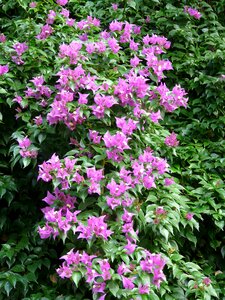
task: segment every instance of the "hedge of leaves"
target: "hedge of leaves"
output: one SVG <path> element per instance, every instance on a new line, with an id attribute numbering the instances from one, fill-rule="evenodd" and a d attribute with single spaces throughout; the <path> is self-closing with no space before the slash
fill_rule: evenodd
<path id="1" fill-rule="evenodd" d="M 223 142 L 224 106 L 223 102 L 224 70 L 223 62 L 224 50 L 223 20 L 221 16 L 222 4 L 194 3 L 178 3 L 159 1 L 127 1 L 121 2 L 59 0 L 55 1 L 8 1 L 2 5 L 0 47 L 3 54 L 0 59 L 1 131 L 1 180 L 0 191 L 2 199 L 1 222 L 1 266 L 0 281 L 2 298 L 19 299 L 178 299 L 210 299 L 223 297 L 224 250 L 222 232 L 224 224 Z"/>

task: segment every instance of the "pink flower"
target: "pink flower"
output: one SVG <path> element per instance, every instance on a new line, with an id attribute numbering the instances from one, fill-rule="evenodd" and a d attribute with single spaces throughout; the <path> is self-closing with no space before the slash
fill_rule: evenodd
<path id="1" fill-rule="evenodd" d="M 104 30 L 104 32 L 103 30 L 100 34 L 101 38 L 105 39 L 106 41 L 109 37 L 110 39 L 110 33 Z"/>
<path id="2" fill-rule="evenodd" d="M 162 47 L 166 49 L 169 49 L 171 44 L 164 36 L 158 36 L 154 34 L 153 33 L 152 37 L 149 38 L 149 43 L 153 44 L 157 44 Z"/>
<path id="3" fill-rule="evenodd" d="M 19 57 L 20 56 L 28 49 L 28 47 L 26 43 L 25 43 L 17 43 L 13 45 L 13 47 L 17 53 Z"/>
<path id="4" fill-rule="evenodd" d="M 4 43 L 5 41 L 6 43 L 6 36 L 4 34 L 0 34 L 0 42 Z"/>
<path id="5" fill-rule="evenodd" d="M 78 103 L 81 104 L 87 104 L 88 103 L 88 99 L 87 98 L 89 94 L 82 94 L 78 92 L 79 96 Z"/>
<path id="6" fill-rule="evenodd" d="M 156 215 L 165 215 L 166 213 L 165 209 L 163 207 L 159 206 L 159 208 L 158 206 L 155 212 Z"/>
<path id="7" fill-rule="evenodd" d="M 121 200 L 113 197 L 108 197 L 108 196 L 106 197 L 107 205 L 113 210 L 117 207 L 121 205 Z"/>
<path id="8" fill-rule="evenodd" d="M 19 152 L 22 157 L 24 158 L 28 157 L 29 158 L 36 158 L 38 154 L 37 151 L 33 150 L 22 150 L 24 149 L 20 150 L 20 152 Z"/>
<path id="9" fill-rule="evenodd" d="M 203 279 L 203 283 L 207 286 L 209 286 L 211 283 L 211 279 L 208 277 L 207 277 Z"/>
<path id="10" fill-rule="evenodd" d="M 158 112 L 154 112 L 150 113 L 150 117 L 152 121 L 152 122 L 157 123 L 159 123 L 157 122 L 161 119 L 162 121 L 162 118 L 160 110 L 156 111 Z"/>
<path id="11" fill-rule="evenodd" d="M 141 26 L 134 25 L 133 30 L 134 34 L 140 34 L 141 32 Z"/>
<path id="12" fill-rule="evenodd" d="M 95 281 L 93 285 L 92 291 L 94 292 L 92 293 L 104 293 L 105 287 L 106 287 L 106 283 L 104 282 L 97 282 Z"/>
<path id="13" fill-rule="evenodd" d="M 103 169 L 96 170 L 95 167 L 91 167 L 93 168 L 87 168 L 86 172 L 87 174 L 87 178 L 91 179 L 93 181 L 97 182 L 101 181 L 104 177 L 103 173 Z"/>
<path id="14" fill-rule="evenodd" d="M 189 15 L 194 17 L 196 19 L 200 19 L 202 16 L 200 12 L 198 10 L 191 7 L 189 7 L 185 6 L 184 8 L 184 12 L 188 13 Z"/>
<path id="15" fill-rule="evenodd" d="M 159 288 L 162 281 L 165 280 L 165 276 L 162 271 L 162 270 L 155 268 L 153 271 L 153 281 L 152 283 L 158 288 Z"/>
<path id="16" fill-rule="evenodd" d="M 97 42 L 95 43 L 95 47 L 99 53 L 102 53 L 106 51 L 106 46 L 104 42 L 102 41 Z"/>
<path id="17" fill-rule="evenodd" d="M 51 10 L 50 9 L 48 16 L 48 17 L 46 21 L 47 24 L 53 24 L 56 17 L 56 15 L 55 11 Z"/>
<path id="18" fill-rule="evenodd" d="M 63 7 L 60 13 L 62 15 L 66 18 L 69 18 L 70 12 L 70 11 L 64 8 Z"/>
<path id="19" fill-rule="evenodd" d="M 122 182 L 119 183 L 121 184 L 117 184 L 114 179 L 111 179 L 111 182 L 107 184 L 106 188 L 110 191 L 110 195 L 115 196 L 113 197 L 118 197 L 125 193 L 125 192 L 128 188 L 127 185 Z"/>
<path id="20" fill-rule="evenodd" d="M 187 217 L 185 218 L 189 221 L 193 218 L 194 214 L 190 212 L 188 212 L 185 217 Z"/>
<path id="21" fill-rule="evenodd" d="M 89 134 L 90 138 L 94 144 L 99 144 L 101 140 L 101 135 L 100 137 L 99 132 L 93 130 L 89 130 Z"/>
<path id="22" fill-rule="evenodd" d="M 152 166 L 157 169 L 158 173 L 161 175 L 168 171 L 168 164 L 166 160 L 167 159 L 158 158 L 154 158 L 156 159 L 152 162 Z"/>
<path id="23" fill-rule="evenodd" d="M 140 62 L 140 59 L 136 56 L 131 59 L 130 60 L 130 65 L 133 67 L 137 67 Z"/>
<path id="24" fill-rule="evenodd" d="M 93 43 L 88 43 L 90 44 L 86 44 L 86 51 L 90 54 L 94 52 L 95 50 L 95 44 Z"/>
<path id="25" fill-rule="evenodd" d="M 105 300 L 106 294 L 104 294 L 97 300 Z"/>
<path id="26" fill-rule="evenodd" d="M 146 23 L 150 23 L 150 17 L 148 15 L 145 20 Z"/>
<path id="27" fill-rule="evenodd" d="M 53 32 L 53 30 L 51 26 L 47 24 L 41 27 L 41 33 L 40 33 L 35 37 L 38 39 L 43 40 L 49 37 Z"/>
<path id="28" fill-rule="evenodd" d="M 154 178 L 153 176 L 149 176 L 147 175 L 143 177 L 143 183 L 144 187 L 148 189 L 153 188 L 157 187 L 156 186 L 154 182 Z"/>
<path id="29" fill-rule="evenodd" d="M 68 278 L 72 277 L 72 271 L 70 267 L 68 267 L 64 262 L 63 265 L 59 268 L 56 270 L 60 277 L 63 278 Z"/>
<path id="30" fill-rule="evenodd" d="M 13 62 L 14 62 L 18 65 L 23 65 L 24 63 L 24 62 L 21 58 L 20 56 L 13 56 L 11 57 Z"/>
<path id="31" fill-rule="evenodd" d="M 116 117 L 116 124 L 118 128 L 120 128 L 125 135 L 130 135 L 132 134 L 135 129 L 136 131 L 137 125 L 135 125 L 139 122 L 132 120 L 134 119 L 128 119 L 126 122 L 125 117 L 119 118 Z"/>
<path id="32" fill-rule="evenodd" d="M 167 136 L 165 140 L 165 144 L 170 147 L 177 147 L 179 145 L 179 141 L 177 139 L 177 135 L 173 132 L 168 136 Z"/>
<path id="33" fill-rule="evenodd" d="M 91 216 L 93 217 L 89 217 L 87 222 L 87 226 L 84 226 L 84 225 L 80 223 L 80 224 L 75 231 L 80 232 L 80 235 L 77 237 L 80 238 L 88 239 L 92 238 L 93 234 L 106 240 L 108 240 L 108 237 L 113 233 L 112 231 L 107 229 L 107 225 L 104 221 L 105 216 L 97 217 Z"/>
<path id="34" fill-rule="evenodd" d="M 150 289 L 149 285 L 145 284 L 147 285 L 140 285 L 139 288 L 139 293 L 142 294 L 149 294 L 150 290 Z"/>
<path id="35" fill-rule="evenodd" d="M 134 201 L 133 199 L 126 197 L 124 197 L 126 198 L 122 200 L 122 206 L 125 207 L 130 207 Z"/>
<path id="36" fill-rule="evenodd" d="M 124 246 L 124 249 L 126 249 L 126 254 L 128 255 L 132 254 L 135 250 L 136 246 L 137 245 L 132 243 L 128 240 L 126 241 L 128 242 L 127 245 Z"/>
<path id="37" fill-rule="evenodd" d="M 123 22 L 119 22 L 116 20 L 115 20 L 111 22 L 109 26 L 109 28 L 112 32 L 117 31 L 121 31 L 124 23 Z"/>
<path id="38" fill-rule="evenodd" d="M 131 223 L 132 221 L 132 219 L 135 214 L 134 213 L 130 213 L 125 209 L 124 208 L 124 212 L 122 216 L 122 221 L 126 223 Z"/>
<path id="39" fill-rule="evenodd" d="M 109 132 L 107 131 L 104 136 L 103 139 L 104 142 L 106 147 L 108 148 L 112 148 L 114 147 L 118 149 L 116 150 L 122 151 L 126 149 L 130 149 L 129 145 L 128 144 L 128 140 L 131 138 L 127 138 L 125 134 L 121 132 L 117 132 L 116 134 L 111 136 Z"/>
<path id="40" fill-rule="evenodd" d="M 97 104 L 91 106 L 93 114 L 99 119 L 103 118 L 105 113 L 105 110 L 109 108 L 110 108 L 117 103 L 116 99 L 112 96 L 107 96 L 99 94 L 96 94 L 94 98 L 94 102 Z"/>
<path id="41" fill-rule="evenodd" d="M 45 226 L 41 228 L 42 227 L 38 227 L 38 232 L 41 238 L 41 239 L 45 239 L 49 238 L 54 231 L 52 227 L 50 227 L 47 223 Z"/>
<path id="42" fill-rule="evenodd" d="M 117 53 L 120 49 L 121 48 L 118 43 L 116 39 L 115 38 L 112 38 L 108 39 L 108 44 L 113 53 Z"/>
<path id="43" fill-rule="evenodd" d="M 87 20 L 88 23 L 94 25 L 92 26 L 100 27 L 100 20 L 96 18 L 91 17 L 93 16 L 89 16 L 88 15 Z"/>
<path id="44" fill-rule="evenodd" d="M 88 283 L 92 283 L 90 282 L 95 281 L 95 278 L 101 275 L 91 268 L 91 267 L 93 267 L 88 265 L 86 269 L 86 279 L 87 277 L 86 282 Z"/>
<path id="45" fill-rule="evenodd" d="M 112 6 L 113 10 L 115 10 L 115 12 L 118 8 L 118 4 L 113 3 Z"/>
<path id="46" fill-rule="evenodd" d="M 67 4 L 68 0 L 58 0 L 55 2 L 59 5 L 63 6 Z"/>
<path id="47" fill-rule="evenodd" d="M 13 102 L 15 102 L 21 105 L 22 107 L 22 97 L 17 95 L 16 95 L 14 99 L 13 98 Z"/>
<path id="48" fill-rule="evenodd" d="M 31 142 L 29 138 L 25 137 L 24 139 L 18 141 L 20 148 L 25 149 L 23 148 L 28 148 L 31 144 Z"/>
<path id="49" fill-rule="evenodd" d="M 43 85 L 45 81 L 44 82 L 44 77 L 43 76 L 39 76 L 37 77 L 33 77 L 32 81 L 31 79 L 30 81 L 34 83 L 35 87 L 39 88 Z"/>
<path id="50" fill-rule="evenodd" d="M 31 2 L 29 5 L 30 8 L 35 8 L 37 5 L 37 3 L 35 2 Z"/>
<path id="51" fill-rule="evenodd" d="M 165 84 L 166 83 L 161 83 L 156 89 L 160 96 L 160 103 L 167 111 L 171 112 L 178 108 L 178 107 L 182 106 L 186 108 L 187 106 L 188 98 L 185 97 L 186 93 L 184 89 L 179 86 L 181 85 L 177 85 L 170 91 Z"/>
<path id="52" fill-rule="evenodd" d="M 110 280 L 111 279 L 111 275 L 110 272 L 109 272 L 111 268 L 110 269 L 110 264 L 109 264 L 107 259 L 103 259 L 105 260 L 100 260 L 99 263 L 102 274 L 101 273 L 102 278 L 106 281 L 106 280 Z"/>
<path id="53" fill-rule="evenodd" d="M 79 39 L 82 41 L 87 41 L 88 40 L 88 36 L 87 33 L 83 33 L 85 34 L 79 35 Z"/>
<path id="54" fill-rule="evenodd" d="M 136 277 L 127 278 L 123 276 L 122 275 L 122 279 L 123 287 L 126 289 L 132 290 L 135 286 L 133 282 L 133 281 Z"/>
<path id="55" fill-rule="evenodd" d="M 0 76 L 4 74 L 8 73 L 9 69 L 8 65 L 0 65 Z"/>
<path id="56" fill-rule="evenodd" d="M 81 256 L 78 251 L 74 252 L 72 248 L 67 254 L 61 257 L 60 258 L 60 259 L 64 259 L 68 265 L 73 264 L 79 264 L 80 262 Z"/>
<path id="57" fill-rule="evenodd" d="M 66 21 L 66 23 L 67 25 L 72 27 L 73 25 L 74 27 L 75 19 L 69 18 L 68 18 Z"/>
<path id="58" fill-rule="evenodd" d="M 137 51 L 138 49 L 138 47 L 139 43 L 135 43 L 132 39 L 130 42 L 129 48 L 130 47 L 131 50 Z"/>
<path id="59" fill-rule="evenodd" d="M 172 178 L 165 178 L 164 181 L 165 186 L 170 186 L 170 185 L 174 184 L 174 179 Z"/>
<path id="60" fill-rule="evenodd" d="M 121 263 L 118 267 L 117 272 L 119 275 L 123 275 L 125 273 L 130 273 L 131 272 L 129 268 L 128 269 L 128 265 L 127 267 L 123 261 L 122 264 Z"/>
<path id="61" fill-rule="evenodd" d="M 20 154 L 23 158 L 29 157 L 30 158 L 36 158 L 38 153 L 37 152 L 37 151 L 33 149 L 29 149 L 30 145 L 31 147 L 31 142 L 29 138 L 25 137 L 24 139 L 18 141 L 19 145 L 20 149 L 21 147 Z"/>

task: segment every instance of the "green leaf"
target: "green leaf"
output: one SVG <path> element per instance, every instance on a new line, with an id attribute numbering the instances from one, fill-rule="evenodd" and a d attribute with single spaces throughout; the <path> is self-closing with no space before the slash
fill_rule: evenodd
<path id="1" fill-rule="evenodd" d="M 4 288 L 8 297 L 9 297 L 10 291 L 12 290 L 13 286 L 7 281 L 4 286 Z"/>
<path id="2" fill-rule="evenodd" d="M 19 272 L 23 272 L 25 269 L 23 265 L 14 265 L 16 266 L 12 267 L 11 271 L 19 273 Z"/>
<path id="3" fill-rule="evenodd" d="M 73 272 L 72 277 L 73 282 L 75 283 L 76 287 L 78 287 L 78 284 L 82 277 L 82 274 L 79 272 Z"/>
<path id="4" fill-rule="evenodd" d="M 215 290 L 210 284 L 209 286 L 208 286 L 205 288 L 206 290 L 210 295 L 215 297 L 218 298 L 218 295 Z"/>
<path id="5" fill-rule="evenodd" d="M 2 88 L 0 88 L 0 94 L 7 94 L 7 90 L 6 90 Z"/>
<path id="6" fill-rule="evenodd" d="M 116 283 L 112 281 L 111 280 L 108 284 L 108 287 L 110 291 L 113 295 L 114 296 L 116 297 L 117 295 L 118 290 L 119 292 L 119 285 Z"/>
<path id="7" fill-rule="evenodd" d="M 134 0 L 128 0 L 128 3 L 127 3 L 129 7 L 131 7 L 136 10 L 136 1 Z"/>
<path id="8" fill-rule="evenodd" d="M 31 158 L 25 157 L 27 158 L 23 158 L 22 160 L 23 164 L 24 169 L 25 168 L 31 163 Z"/>
<path id="9" fill-rule="evenodd" d="M 160 228 L 160 230 L 159 230 L 161 234 L 165 237 L 166 243 L 168 241 L 169 235 L 169 231 L 168 230 L 164 228 Z"/>
<path id="10" fill-rule="evenodd" d="M 95 164 L 100 161 L 102 161 L 106 158 L 106 154 L 101 154 L 103 155 L 98 155 L 94 156 Z"/>

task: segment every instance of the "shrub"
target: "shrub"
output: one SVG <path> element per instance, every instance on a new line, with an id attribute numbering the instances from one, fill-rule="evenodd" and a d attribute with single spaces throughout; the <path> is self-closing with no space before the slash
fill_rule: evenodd
<path id="1" fill-rule="evenodd" d="M 24 170 L 29 170 L 33 183 L 38 177 L 38 194 L 49 205 L 43 209 L 44 219 L 37 228 L 42 239 L 53 237 L 63 262 L 56 272 L 63 278 L 70 278 L 74 283 L 74 292 L 78 300 L 90 296 L 83 284 L 87 285 L 96 299 L 112 299 L 179 299 L 209 299 L 218 295 L 211 284 L 211 272 L 204 274 L 198 264 L 191 260 L 197 244 L 196 236 L 202 214 L 186 195 L 193 189 L 186 189 L 179 184 L 182 177 L 173 180 L 166 157 L 173 163 L 173 154 L 177 153 L 182 157 L 183 148 L 179 147 L 176 135 L 159 124 L 167 113 L 175 112 L 179 106 L 187 107 L 187 96 L 183 88 L 179 86 L 168 55 L 175 61 L 179 54 L 170 48 L 170 42 L 163 36 L 154 34 L 154 30 L 145 32 L 147 25 L 142 28 L 133 24 L 133 10 L 142 9 L 141 1 L 131 1 L 125 6 L 108 6 L 108 18 L 112 17 L 118 20 L 110 20 L 109 29 L 105 23 L 101 28 L 99 19 L 90 16 L 75 22 L 73 14 L 61 7 L 65 3 L 49 1 L 47 5 L 40 2 L 30 8 L 25 4 L 21 5 L 21 18 L 5 25 L 6 40 L 0 45 L 5 54 L 5 59 L 1 61 L 2 68 L 1 81 L 4 88 L 0 90 L 5 104 L 3 115 L 4 127 L 12 116 L 12 109 L 16 108 L 17 131 L 13 125 L 8 129 L 7 138 L 11 135 L 14 141 L 10 142 L 11 166 L 25 178 Z M 29 281 L 30 288 L 32 279 L 28 277 L 26 266 L 21 276 L 8 274 L 18 279 L 2 280 L 8 296 L 17 281 Z M 28 292 L 28 297 L 41 297 L 42 293 L 50 297 L 57 295 L 57 288 L 47 292 L 44 288 L 38 293 Z M 83 9 L 89 7 L 100 16 L 104 11 L 99 2 L 94 6 L 88 1 Z M 169 4 L 166 8 L 171 17 L 177 12 L 184 18 L 184 11 Z M 3 249 L 2 256 L 15 245 L 7 241 Z M 72 13 L 82 7 L 71 0 L 70 5 Z M 158 11 L 156 25 L 162 25 L 162 12 Z M 167 80 L 163 71 L 169 71 Z M 60 239 L 64 242 L 63 251 L 61 247 Z M 20 170 L 18 163 L 26 169 Z M 15 34 L 10 38 L 9 31 Z M 178 174 L 173 165 L 172 171 Z M 9 1 L 11 9 L 14 3 Z M 15 272 L 21 272 L 13 266 Z M 46 187 L 41 181 L 47 182 Z M 50 190 L 43 196 L 46 189 Z"/>

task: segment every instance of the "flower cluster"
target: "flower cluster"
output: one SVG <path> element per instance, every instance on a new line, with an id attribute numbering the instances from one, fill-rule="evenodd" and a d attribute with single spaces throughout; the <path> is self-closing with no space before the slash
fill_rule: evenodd
<path id="1" fill-rule="evenodd" d="M 178 142 L 177 137 L 175 133 L 173 132 L 168 136 L 167 136 L 165 140 L 165 144 L 170 147 L 177 147 L 179 144 L 179 140 Z"/>
<path id="2" fill-rule="evenodd" d="M 185 6 L 184 8 L 184 12 L 188 13 L 188 14 L 196 19 L 200 19 L 202 16 L 200 12 L 198 10 L 191 7 Z"/>
<path id="3" fill-rule="evenodd" d="M 170 91 L 167 87 L 165 83 L 163 83 L 158 86 L 155 91 L 160 95 L 160 103 L 167 111 L 171 112 L 178 108 L 182 106 L 186 108 L 187 106 L 188 98 L 184 97 L 186 96 L 186 93 L 183 88 L 182 88 L 178 85 L 177 85 Z"/>
<path id="4" fill-rule="evenodd" d="M 32 147 L 30 139 L 27 137 L 24 138 L 19 140 L 18 142 L 20 149 L 20 155 L 24 158 L 36 158 L 38 153 L 37 154 L 37 150 Z"/>
<path id="5" fill-rule="evenodd" d="M 98 294 L 99 299 L 104 299 L 107 294 L 108 290 L 106 283 L 111 279 L 114 272 L 108 260 L 109 259 L 101 259 L 95 255 L 89 255 L 85 252 L 75 251 L 72 248 L 67 254 L 61 257 L 64 261 L 61 267 L 57 269 L 57 271 L 61 278 L 71 278 L 73 274 L 84 274 L 86 281 L 92 288 L 93 294 Z M 117 274 L 121 287 L 128 292 L 132 293 L 132 289 L 136 295 L 147 294 L 150 292 L 150 281 L 148 284 L 138 283 L 139 279 L 139 275 L 135 274 L 135 265 L 122 263 L 117 265 Z M 162 271 L 166 261 L 158 254 L 153 254 L 146 250 L 139 249 L 141 255 L 146 258 L 140 261 L 141 275 L 148 274 L 153 274 L 152 283 L 159 287 L 161 282 L 165 279 L 165 277 Z"/>
<path id="6" fill-rule="evenodd" d="M 161 256 L 157 254 L 153 255 L 154 254 L 149 253 L 149 251 L 145 251 L 146 255 L 145 259 L 141 260 L 140 264 L 143 271 L 145 271 L 149 273 L 153 273 L 153 283 L 157 286 L 159 287 L 161 282 L 165 279 L 165 276 L 162 271 L 165 265 L 165 261 Z"/>
<path id="7" fill-rule="evenodd" d="M 93 217 L 89 217 L 87 221 L 87 226 L 86 226 L 81 223 L 78 224 L 80 225 L 76 228 L 76 232 L 80 232 L 78 239 L 80 238 L 87 239 L 91 239 L 93 236 L 94 235 L 97 237 L 103 238 L 103 239 L 107 240 L 108 238 L 112 233 L 112 231 L 108 229 L 107 228 L 107 223 L 104 222 L 105 216 L 97 217 L 91 216 Z"/>
<path id="8" fill-rule="evenodd" d="M 37 76 L 39 77 L 35 77 L 31 80 L 30 80 L 34 85 L 35 88 L 33 89 L 29 87 L 27 89 L 25 92 L 26 96 L 26 98 L 35 98 L 36 100 L 40 100 L 39 104 L 43 107 L 46 107 L 47 105 L 47 99 L 51 97 L 52 92 L 50 88 L 48 86 L 44 85 L 45 81 L 43 76 Z"/>
<path id="9" fill-rule="evenodd" d="M 53 32 L 53 31 L 52 27 L 48 24 L 43 25 L 41 28 L 41 32 L 35 37 L 40 40 L 44 40 L 48 38 Z"/>
<path id="10" fill-rule="evenodd" d="M 71 178 L 72 180 L 71 175 L 75 173 L 73 172 L 76 161 L 75 159 L 71 159 L 67 158 L 64 159 L 63 163 L 62 163 L 57 155 L 53 154 L 51 158 L 46 162 L 39 166 L 39 174 L 38 179 L 42 179 L 43 181 L 48 182 L 52 180 L 55 177 L 59 182 L 62 186 L 63 189 L 68 189 L 70 185 L 70 180 Z M 76 181 L 76 177 L 74 177 L 74 181 Z M 76 171 L 75 176 L 77 173 Z"/>
<path id="11" fill-rule="evenodd" d="M 160 59 L 161 54 L 170 47 L 170 43 L 166 38 L 154 35 L 145 37 L 141 40 L 135 40 L 135 35 L 140 35 L 140 27 L 126 22 L 113 21 L 109 27 L 109 31 L 101 31 L 95 41 L 88 42 L 88 31 L 93 26 L 100 27 L 100 22 L 91 17 L 74 24 L 79 30 L 86 31 L 79 38 L 69 43 L 60 44 L 58 57 L 63 61 L 67 60 L 67 67 L 62 66 L 57 74 L 58 78 L 55 88 L 55 94 L 52 102 L 45 101 L 48 110 L 46 116 L 47 121 L 50 127 L 62 121 L 73 133 L 77 126 L 88 127 L 87 139 L 90 144 L 88 151 L 91 155 L 83 156 L 84 160 L 66 157 L 62 160 L 55 154 L 48 160 L 39 165 L 39 178 L 46 182 L 52 181 L 54 185 L 59 187 L 66 192 L 55 190 L 54 194 L 49 193 L 44 200 L 49 206 L 43 209 L 45 225 L 39 228 L 39 234 L 43 239 L 51 236 L 66 239 L 71 230 L 76 237 L 90 243 L 101 245 L 101 240 L 107 242 L 115 241 L 122 252 L 130 260 L 130 264 L 122 262 L 118 259 L 117 272 L 121 290 L 129 291 L 130 295 L 140 294 L 148 294 L 152 285 L 158 287 L 165 278 L 163 271 L 165 260 L 158 254 L 153 254 L 139 247 L 139 230 L 137 224 L 137 211 L 135 205 L 136 200 L 132 191 L 142 191 L 155 188 L 158 180 L 168 171 L 168 165 L 166 159 L 155 156 L 151 149 L 147 147 L 135 157 L 130 156 L 129 163 L 126 161 L 132 150 L 134 136 L 137 131 L 144 130 L 151 122 L 156 123 L 162 118 L 161 110 L 153 105 L 154 100 L 158 99 L 158 105 L 170 112 L 181 106 L 187 106 L 186 92 L 179 86 L 175 86 L 171 92 L 162 81 L 165 77 L 164 72 L 172 69 L 171 61 Z M 100 245 L 99 252 L 90 254 L 71 251 L 63 257 L 65 261 L 57 271 L 62 278 L 71 278 L 75 272 L 80 272 L 92 289 L 93 293 L 98 295 L 98 299 L 104 299 L 109 291 L 107 283 L 115 271 L 104 251 L 104 247 Z M 117 56 L 127 42 L 132 55 L 129 60 L 130 68 L 126 73 L 115 77 L 114 82 L 103 80 L 96 75 L 92 75 L 84 68 L 86 61 L 92 58 L 106 58 L 110 52 Z M 75 205 L 92 197 L 101 203 L 102 213 L 87 216 L 84 211 L 75 209 Z M 32 79 L 35 89 L 28 89 L 25 95 L 38 99 L 49 98 L 52 93 L 46 94 L 43 75 Z M 106 164 L 113 164 L 117 170 L 110 175 L 106 169 L 94 166 L 92 159 L 95 155 L 92 145 L 101 147 L 101 153 L 107 160 Z M 116 128 L 101 128 L 86 124 L 96 122 L 103 122 L 110 118 Z M 149 85 L 148 77 L 153 73 L 157 79 L 156 87 Z M 177 145 L 176 138 L 169 136 L 164 143 L 173 146 Z M 141 282 L 141 273 L 149 274 L 149 284 Z M 166 215 L 159 205 L 155 213 L 159 218 Z M 138 262 L 132 257 L 140 251 L 142 259 Z M 61 13 L 65 18 L 69 18 L 69 12 L 63 8 Z M 164 186 L 168 186 L 174 182 L 166 177 Z M 74 139 L 74 145 L 80 149 L 79 141 Z M 76 197 L 68 198 L 72 189 Z M 50 13 L 48 24 L 53 24 L 50 17 L 56 14 Z"/>
<path id="12" fill-rule="evenodd" d="M 112 293 L 111 288 L 112 284 L 116 284 L 119 298 L 125 296 L 134 299 L 143 294 L 148 294 L 151 289 L 156 290 L 165 279 L 163 271 L 166 261 L 160 254 L 153 254 L 140 246 L 141 232 L 143 228 L 140 220 L 145 218 L 145 204 L 141 207 L 150 191 L 154 193 L 156 187 L 169 189 L 170 185 L 174 183 L 168 176 L 169 167 L 166 159 L 160 156 L 160 149 L 155 154 L 151 142 L 151 131 L 157 132 L 157 124 L 163 117 L 165 111 L 171 112 L 182 106 L 187 108 L 186 92 L 178 85 L 169 90 L 164 82 L 166 70 L 173 70 L 171 61 L 164 59 L 166 50 L 170 48 L 170 43 L 165 37 L 156 35 L 141 35 L 141 27 L 128 22 L 112 21 L 107 30 L 101 31 L 99 20 L 90 16 L 78 22 L 70 18 L 70 11 L 62 7 L 58 7 L 49 11 L 46 20 L 35 40 L 40 46 L 54 41 L 57 36 L 58 27 L 65 26 L 71 34 L 71 38 L 65 38 L 62 34 L 62 41 L 57 47 L 55 62 L 54 76 L 47 74 L 35 74 L 24 92 L 26 97 L 16 96 L 14 102 L 18 103 L 21 109 L 35 111 L 30 128 L 35 128 L 39 133 L 44 128 L 50 131 L 54 127 L 56 131 L 61 127 L 68 139 L 68 147 L 74 148 L 62 158 L 56 153 L 39 165 L 38 179 L 53 184 L 54 188 L 43 200 L 48 206 L 42 209 L 45 225 L 39 226 L 38 231 L 42 239 L 51 237 L 66 240 L 73 237 L 73 242 L 78 240 L 80 244 L 63 256 L 64 262 L 57 272 L 61 278 L 83 277 L 97 299 L 103 299 Z M 30 155 L 32 147 L 30 140 L 26 138 L 19 142 L 21 157 L 36 157 L 37 153 Z M 152 210 L 156 220 L 166 219 L 168 215 L 165 207 L 158 204 Z M 174 132 L 166 137 L 165 144 L 172 148 L 179 145 Z M 23 48 L 17 45 L 15 49 L 20 57 L 25 50 L 25 43 Z M 64 6 L 68 2 L 63 0 L 57 0 L 57 5 Z M 114 3 L 113 10 L 118 9 Z M 123 70 L 122 61 L 126 67 Z"/>
<path id="13" fill-rule="evenodd" d="M 17 55 L 13 55 L 12 57 L 13 63 L 14 61 L 17 65 L 21 65 L 25 63 L 24 62 L 21 57 L 24 52 L 28 50 L 28 45 L 25 43 L 17 43 L 13 45 L 13 47 Z"/>

